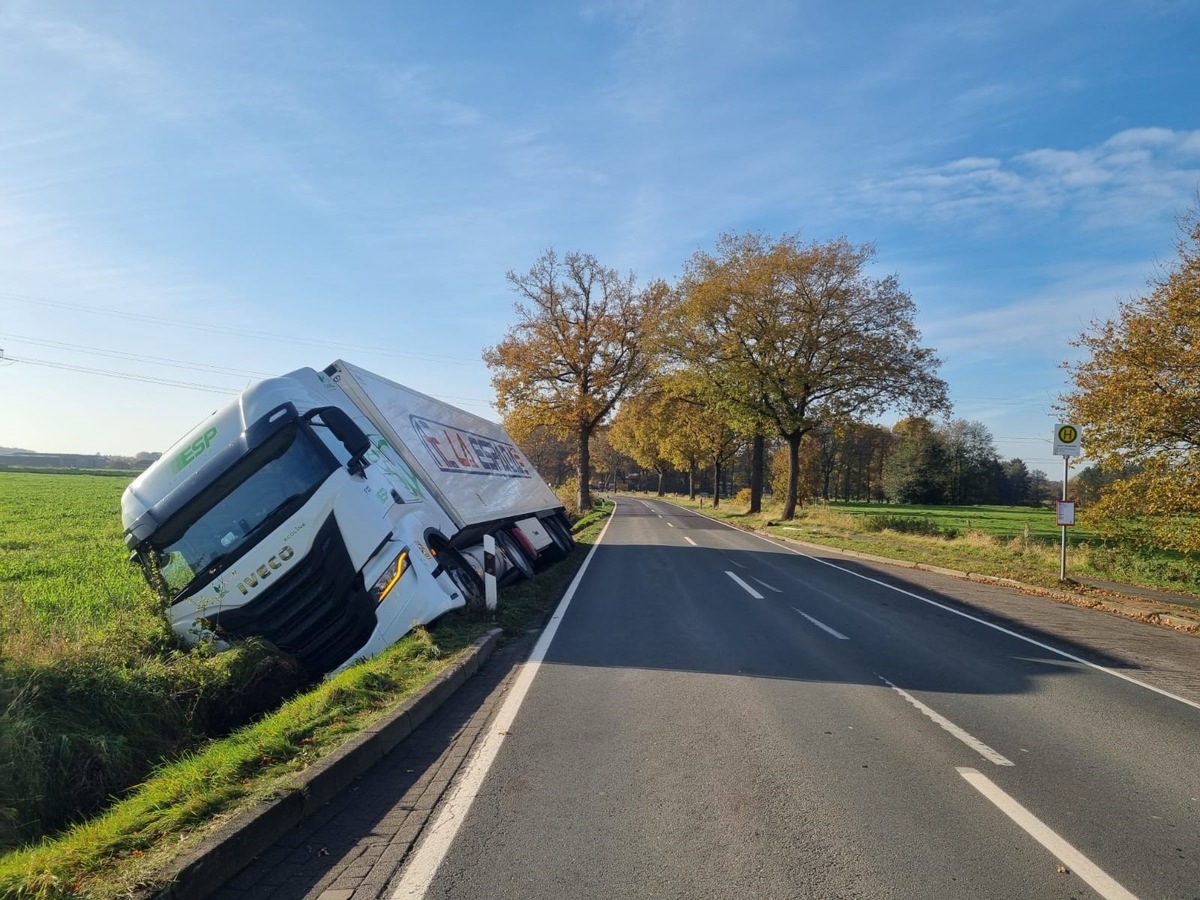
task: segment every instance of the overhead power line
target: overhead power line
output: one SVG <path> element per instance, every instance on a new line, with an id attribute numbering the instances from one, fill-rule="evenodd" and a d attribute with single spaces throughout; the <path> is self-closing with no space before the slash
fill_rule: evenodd
<path id="1" fill-rule="evenodd" d="M 198 371 L 204 371 L 241 377 L 260 378 L 268 377 L 271 373 L 225 367 L 204 363 L 193 363 L 176 359 L 170 359 L 142 354 L 125 353 L 101 348 L 35 338 L 9 333 L 0 333 L 0 337 L 34 345 L 65 350 L 126 361 L 141 362 L 150 362 L 158 365 Z"/>
<path id="2" fill-rule="evenodd" d="M 12 362 L 40 366 L 88 374 L 166 386 L 226 394 L 237 394 L 238 388 L 221 387 L 130 373 L 99 369 L 25 357 L 20 357 L 5 354 L 4 360 Z"/>
<path id="3" fill-rule="evenodd" d="M 45 367 L 85 374 L 96 375 L 144 383 L 224 394 L 236 394 L 241 388 L 223 387 L 176 380 L 141 374 L 128 373 L 31 358 L 23 356 L 14 356 L 0 349 L 0 365 L 19 363 Z M 448 395 L 439 395 L 436 399 L 490 408 L 490 402 L 479 398 L 471 398 Z M 227 371 L 236 374 L 236 369 Z"/>

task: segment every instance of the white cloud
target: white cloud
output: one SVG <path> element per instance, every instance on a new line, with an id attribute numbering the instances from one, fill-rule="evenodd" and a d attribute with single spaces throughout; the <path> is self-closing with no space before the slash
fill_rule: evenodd
<path id="1" fill-rule="evenodd" d="M 926 317 L 922 333 L 942 355 L 960 360 L 989 359 L 1013 355 L 1041 355 L 1059 359 L 1070 352 L 1069 342 L 1086 330 L 1092 321 L 1110 317 L 1118 302 L 1140 292 L 1151 273 L 1148 264 L 1103 264 L 1078 262 L 1043 273 L 1043 284 L 1005 304 L 981 308 L 969 297 L 956 307 L 951 295 L 955 288 L 947 288 L 939 306 L 942 312 Z"/>
<path id="2" fill-rule="evenodd" d="M 892 177 L 870 182 L 860 191 L 862 201 L 876 205 L 895 217 L 984 228 L 994 227 L 997 215 L 1042 211 L 1046 215 L 1070 210 L 1085 227 L 1109 226 L 1115 221 L 1157 220 L 1164 214 L 1177 214 L 1191 201 L 1200 182 L 1200 131 L 1174 131 L 1162 128 L 1139 128 L 1122 131 L 1097 146 L 1078 149 L 1039 148 L 1002 159 L 963 158 L 936 166 L 912 167 Z"/>

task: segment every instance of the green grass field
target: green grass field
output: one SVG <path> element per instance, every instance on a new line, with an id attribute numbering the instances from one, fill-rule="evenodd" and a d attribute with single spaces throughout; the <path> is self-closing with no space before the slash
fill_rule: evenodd
<path id="1" fill-rule="evenodd" d="M 1046 541 L 1060 542 L 1061 528 L 1056 524 L 1054 509 L 1043 507 L 1000 506 L 906 506 L 838 502 L 829 507 L 859 517 L 885 517 L 910 518 L 929 523 L 937 528 L 962 534 L 975 531 L 1001 538 L 1031 538 Z M 1092 533 L 1078 526 L 1068 529 L 1068 539 L 1075 543 L 1096 539 Z"/>
<path id="2" fill-rule="evenodd" d="M 0 589 L 19 593 L 29 613 L 68 637 L 84 634 L 120 615 L 142 611 L 148 598 L 142 577 L 128 561 L 122 540 L 119 512 L 120 497 L 131 478 L 82 475 L 0 473 Z"/>

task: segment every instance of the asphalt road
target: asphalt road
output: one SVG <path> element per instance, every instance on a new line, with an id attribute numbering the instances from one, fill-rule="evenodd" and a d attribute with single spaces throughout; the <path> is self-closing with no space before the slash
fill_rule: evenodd
<path id="1" fill-rule="evenodd" d="M 242 875 L 221 897 L 400 898 L 721 898 L 1200 897 L 1200 678 L 1196 639 L 1002 589 L 801 553 L 662 502 L 624 498 L 575 589 L 523 666 L 496 664 L 472 690 L 485 700 L 451 713 L 438 734 L 378 767 L 330 813 Z M 436 743 L 449 744 L 454 763 L 413 761 Z"/>
<path id="2" fill-rule="evenodd" d="M 468 775 L 473 803 L 433 830 L 445 858 L 416 856 L 392 893 L 458 898 L 667 897 L 1200 897 L 1200 709 L 933 603 L 660 502 L 623 500 L 530 685 L 485 775 Z"/>

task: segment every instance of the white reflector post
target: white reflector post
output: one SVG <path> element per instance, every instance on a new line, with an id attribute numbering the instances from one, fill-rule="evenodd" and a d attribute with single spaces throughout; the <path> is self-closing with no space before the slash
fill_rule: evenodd
<path id="1" fill-rule="evenodd" d="M 496 544 L 495 539 L 490 533 L 483 537 L 484 559 L 484 573 L 485 601 L 488 611 L 494 611 L 497 607 L 496 551 Z"/>

